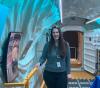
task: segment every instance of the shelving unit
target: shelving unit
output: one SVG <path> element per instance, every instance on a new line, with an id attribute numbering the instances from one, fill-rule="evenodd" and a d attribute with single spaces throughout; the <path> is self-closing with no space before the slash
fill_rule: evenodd
<path id="1" fill-rule="evenodd" d="M 94 34 L 93 36 L 93 31 L 89 31 L 85 33 L 84 34 L 84 69 L 89 72 L 96 75 L 100 75 L 100 43 L 99 39 L 98 37 L 97 39 L 97 36 Z"/>

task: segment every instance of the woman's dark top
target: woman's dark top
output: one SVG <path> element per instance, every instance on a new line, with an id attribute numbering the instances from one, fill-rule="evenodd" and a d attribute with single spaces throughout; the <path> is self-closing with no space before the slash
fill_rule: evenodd
<path id="1" fill-rule="evenodd" d="M 44 47 L 42 55 L 39 61 L 41 65 L 47 60 L 45 67 L 45 70 L 52 72 L 62 72 L 66 71 L 68 75 L 70 72 L 70 48 L 68 43 L 66 43 L 66 53 L 67 53 L 65 58 L 64 59 L 60 57 L 59 52 L 59 51 L 58 47 L 54 46 L 53 47 L 51 51 L 52 52 L 48 52 L 48 43 L 46 43 Z"/>

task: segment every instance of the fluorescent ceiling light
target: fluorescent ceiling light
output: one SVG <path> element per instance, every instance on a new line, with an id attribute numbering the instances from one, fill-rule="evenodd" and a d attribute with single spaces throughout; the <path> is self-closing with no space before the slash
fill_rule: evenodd
<path id="1" fill-rule="evenodd" d="M 98 22 L 96 23 L 100 24 L 100 17 L 98 17 L 94 19 L 87 22 L 85 23 L 88 24 L 94 22 Z"/>

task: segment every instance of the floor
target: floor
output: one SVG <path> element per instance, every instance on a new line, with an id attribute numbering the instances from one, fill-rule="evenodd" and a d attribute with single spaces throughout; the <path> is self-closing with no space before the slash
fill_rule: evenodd
<path id="1" fill-rule="evenodd" d="M 68 88 L 90 88 L 90 87 L 92 84 L 94 80 L 95 76 L 94 76 L 91 74 L 85 71 L 73 71 L 75 72 L 71 72 L 72 76 L 72 80 L 71 78 L 68 82 Z"/>
<path id="2" fill-rule="evenodd" d="M 92 79 L 93 80 L 81 79 L 71 79 L 73 80 L 69 80 L 68 83 L 68 88 L 90 88 L 90 87 L 92 84 L 94 80 Z"/>
<path id="3" fill-rule="evenodd" d="M 94 76 L 90 73 L 85 71 L 73 71 L 72 73 L 71 71 L 72 77 L 72 79 L 94 79 L 96 77 Z"/>

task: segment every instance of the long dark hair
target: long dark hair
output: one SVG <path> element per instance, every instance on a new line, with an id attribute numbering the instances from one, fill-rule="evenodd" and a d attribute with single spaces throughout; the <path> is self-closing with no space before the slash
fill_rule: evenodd
<path id="1" fill-rule="evenodd" d="M 60 50 L 59 54 L 60 52 L 60 57 L 63 58 L 65 58 L 66 54 L 66 44 L 64 39 L 63 38 L 60 28 L 56 27 L 53 27 L 51 30 L 50 38 L 51 36 L 49 43 L 48 51 L 51 52 L 51 50 L 55 44 L 55 43 L 52 33 L 53 35 L 53 29 L 56 29 L 54 28 L 58 29 L 59 35 L 59 43 L 58 41 L 59 45 L 59 52 Z"/>

